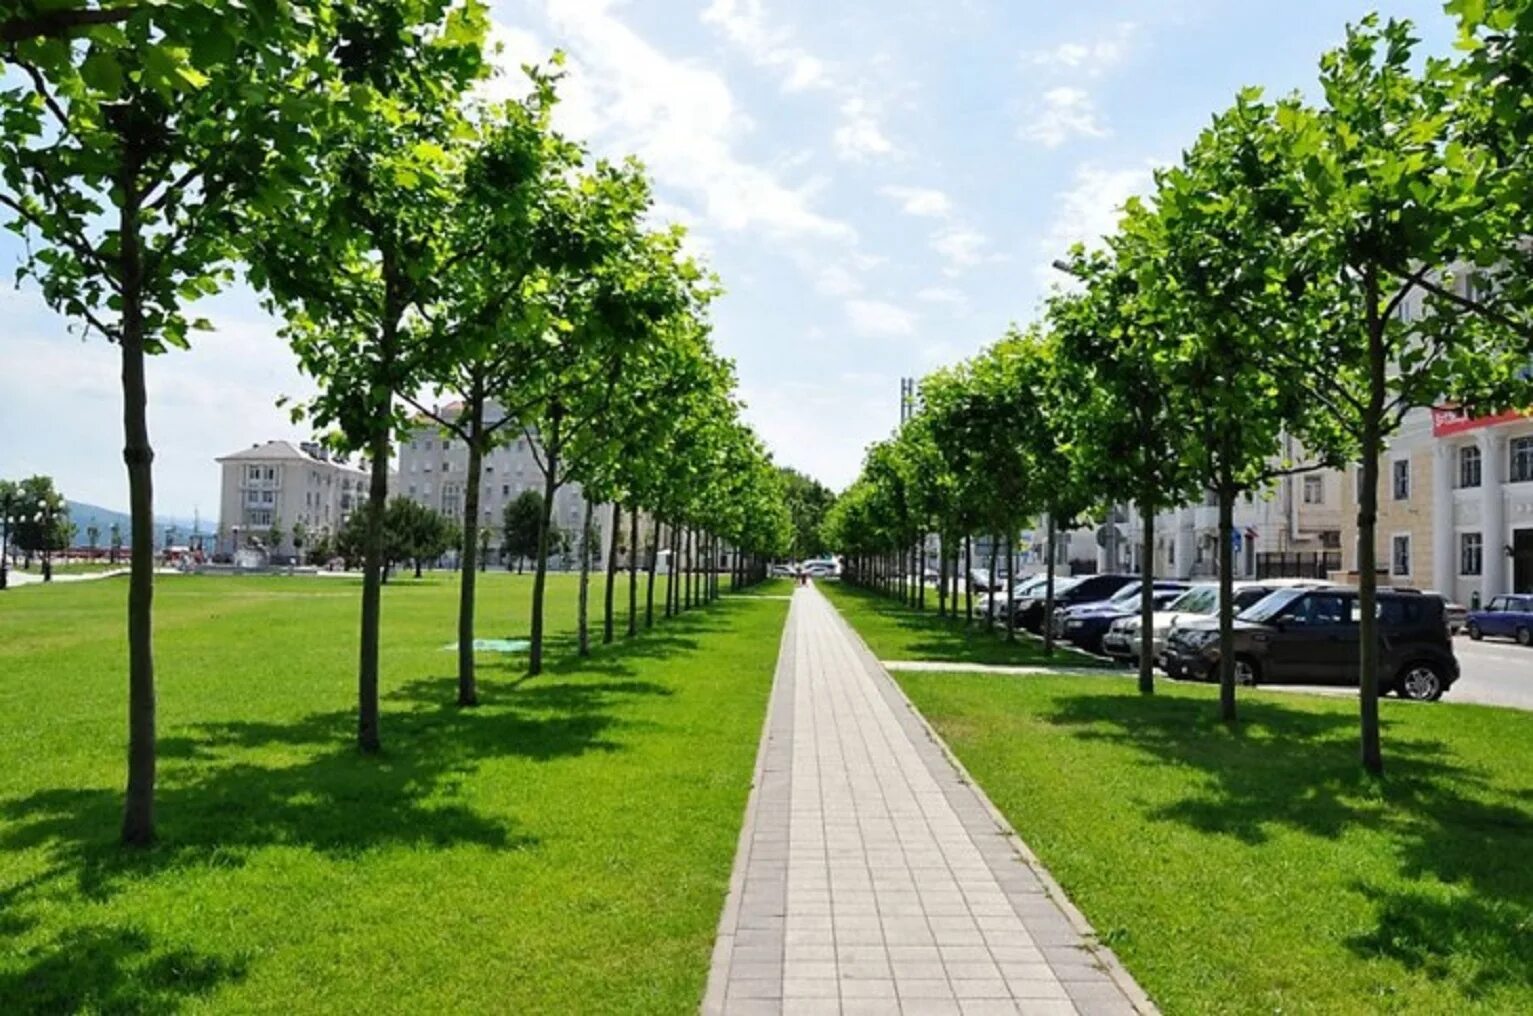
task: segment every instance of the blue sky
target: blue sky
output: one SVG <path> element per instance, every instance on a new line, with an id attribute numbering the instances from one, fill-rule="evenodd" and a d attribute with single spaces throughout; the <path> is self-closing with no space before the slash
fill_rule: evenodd
<path id="1" fill-rule="evenodd" d="M 1151 167 L 1174 159 L 1210 116 L 1247 83 L 1279 92 L 1311 87 L 1319 54 L 1340 39 L 1346 22 L 1374 10 L 1415 20 L 1429 52 L 1447 52 L 1452 32 L 1437 0 L 1288 0 L 1042 3 L 1034 0 L 495 0 L 496 36 L 508 69 L 562 47 L 570 57 L 558 124 L 602 155 L 639 154 L 657 183 L 657 218 L 685 223 L 729 292 L 715 307 L 716 343 L 737 362 L 748 415 L 779 459 L 839 488 L 855 477 L 865 445 L 887 434 L 897 419 L 898 381 L 971 354 L 999 336 L 1010 321 L 1027 322 L 1052 281 L 1047 265 L 1073 242 L 1110 231 L 1116 206 L 1149 185 Z M 163 514 L 217 514 L 217 456 L 269 438 L 306 436 L 274 402 L 310 390 L 251 294 L 236 290 L 211 302 L 218 333 L 151 364 L 151 434 L 157 449 L 157 508 Z M 126 505 L 115 350 L 95 339 L 83 344 L 31 294 L 0 287 L 0 477 L 51 472 L 71 497 L 116 508 Z M 0 240 L 0 269 L 8 274 L 22 251 L 10 237 Z M 520 92 L 513 72 L 488 88 Z"/>

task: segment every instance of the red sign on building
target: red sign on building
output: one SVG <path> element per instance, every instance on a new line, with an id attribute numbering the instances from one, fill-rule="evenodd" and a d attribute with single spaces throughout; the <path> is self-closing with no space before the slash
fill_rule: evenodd
<path id="1" fill-rule="evenodd" d="M 1461 409 L 1449 407 L 1434 407 L 1432 411 L 1433 433 L 1434 437 L 1444 437 L 1518 420 L 1527 415 L 1524 411 L 1513 411 L 1487 416 L 1473 416 Z"/>

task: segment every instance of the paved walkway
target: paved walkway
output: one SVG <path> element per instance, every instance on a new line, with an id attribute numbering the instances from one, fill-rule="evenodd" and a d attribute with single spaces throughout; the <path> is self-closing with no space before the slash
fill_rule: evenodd
<path id="1" fill-rule="evenodd" d="M 958 769 L 906 698 L 821 593 L 812 587 L 796 592 L 784 636 L 752 794 L 702 1010 L 710 1016 L 757 1014 L 1153 1013 L 1153 1007 L 989 803 Z"/>

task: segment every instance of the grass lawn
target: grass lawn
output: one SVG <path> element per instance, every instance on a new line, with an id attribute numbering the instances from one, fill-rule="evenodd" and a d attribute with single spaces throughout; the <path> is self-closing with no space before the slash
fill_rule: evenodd
<path id="1" fill-rule="evenodd" d="M 1364 779 L 1356 762 L 1356 702 L 1261 693 L 1242 694 L 1243 724 L 1232 733 L 1216 721 L 1216 690 L 1163 683 L 1153 699 L 1141 699 L 1132 684 L 1084 677 L 1003 678 L 995 676 L 903 673 L 900 683 L 1144 987 L 1168 1014 L 1250 1012 L 1528 1013 L 1533 1004 L 1533 714 L 1467 705 L 1383 702 L 1387 778 L 1380 784 Z"/>
<path id="2" fill-rule="evenodd" d="M 880 660 L 950 662 L 989 665 L 1094 667 L 1106 665 L 1104 661 L 1060 644 L 1052 658 L 1045 655 L 1042 640 L 1019 630 L 1014 641 L 1008 642 L 1002 627 L 987 631 L 981 616 L 971 628 L 962 621 L 938 617 L 934 592 L 928 595 L 928 610 L 920 611 L 903 605 L 896 599 L 835 581 L 817 584 Z"/>
<path id="3" fill-rule="evenodd" d="M 685 1012 L 697 1007 L 727 886 L 787 603 L 734 597 L 581 662 L 571 655 L 575 580 L 558 575 L 551 586 L 551 630 L 559 634 L 546 675 L 524 681 L 524 657 L 482 657 L 482 708 L 460 711 L 453 703 L 456 586 L 451 575 L 391 583 L 384 592 L 382 756 L 367 759 L 353 750 L 358 584 L 354 579 L 166 577 L 157 582 L 160 748 L 159 847 L 128 854 L 115 845 L 123 777 L 125 724 L 124 580 L 27 588 L 0 595 L 0 1012 Z M 524 637 L 532 578 L 490 572 L 481 588 L 481 636 Z"/>

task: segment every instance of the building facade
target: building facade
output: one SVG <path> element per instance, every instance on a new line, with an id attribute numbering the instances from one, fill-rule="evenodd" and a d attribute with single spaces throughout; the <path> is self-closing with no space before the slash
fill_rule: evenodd
<path id="1" fill-rule="evenodd" d="M 369 480 L 367 470 L 332 455 L 323 445 L 279 440 L 266 442 L 217 459 L 222 471 L 217 554 L 230 556 L 239 550 L 261 549 L 275 562 L 288 563 L 299 555 L 294 543 L 295 528 L 316 538 L 338 533 L 356 506 L 366 499 Z"/>
<path id="2" fill-rule="evenodd" d="M 1461 603 L 1488 602 L 1492 596 L 1508 592 L 1533 593 L 1533 418 L 1517 413 L 1477 419 L 1452 410 L 1422 409 L 1409 414 L 1380 462 L 1377 561 L 1380 582 L 1434 589 Z M 1357 576 L 1357 531 L 1355 519 L 1360 470 L 1356 470 L 1348 483 L 1344 545 L 1349 577 Z"/>
<path id="3" fill-rule="evenodd" d="M 468 448 L 464 441 L 422 416 L 399 448 L 399 494 L 442 514 L 461 524 L 464 520 L 466 483 L 468 474 Z M 513 429 L 506 443 L 483 458 L 482 465 L 479 526 L 489 531 L 491 560 L 497 560 L 502 545 L 504 508 L 528 490 L 544 491 L 544 477 L 532 439 L 519 428 Z M 564 559 L 576 560 L 586 503 L 580 484 L 567 483 L 555 495 L 553 521 L 570 548 Z M 605 567 L 606 531 L 610 526 L 611 506 L 598 506 L 592 522 L 597 541 L 593 549 L 593 567 Z M 458 402 L 436 410 L 441 416 L 452 420 L 462 408 Z M 492 404 L 486 412 L 488 425 L 501 419 L 501 409 Z M 625 511 L 624 528 L 629 525 Z"/>
<path id="4" fill-rule="evenodd" d="M 1269 491 L 1250 493 L 1237 498 L 1234 508 L 1233 571 L 1237 579 L 1284 577 L 1333 577 L 1343 566 L 1342 552 L 1344 500 L 1342 472 L 1323 469 L 1278 478 Z M 1154 573 L 1165 578 L 1216 579 L 1219 567 L 1219 512 L 1216 495 L 1209 491 L 1199 503 L 1156 514 Z M 1112 561 L 1112 546 L 1102 550 L 1104 568 L 1138 571 L 1143 545 L 1142 515 L 1129 507 L 1121 538 L 1116 541 L 1117 561 Z M 1291 452 L 1286 460 L 1296 461 Z"/>

